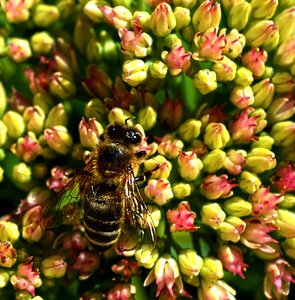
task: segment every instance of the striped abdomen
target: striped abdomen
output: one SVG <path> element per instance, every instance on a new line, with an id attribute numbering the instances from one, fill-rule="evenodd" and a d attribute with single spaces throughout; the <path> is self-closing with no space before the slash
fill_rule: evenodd
<path id="1" fill-rule="evenodd" d="M 116 192 L 116 187 L 106 187 L 97 187 L 96 192 L 93 192 L 86 195 L 84 203 L 84 223 L 86 234 L 90 242 L 98 252 L 103 252 L 113 246 L 117 241 L 121 232 L 122 220 L 122 200 Z"/>

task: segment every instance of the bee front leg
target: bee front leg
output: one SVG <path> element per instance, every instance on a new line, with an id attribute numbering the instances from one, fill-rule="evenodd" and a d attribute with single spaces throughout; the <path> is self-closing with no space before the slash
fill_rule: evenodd
<path id="1" fill-rule="evenodd" d="M 158 169 L 159 169 L 160 165 L 159 163 L 154 169 L 150 170 L 148 170 L 144 172 L 140 175 L 136 177 L 135 178 L 135 182 L 140 183 L 141 183 L 147 180 L 152 174 L 152 173 Z"/>

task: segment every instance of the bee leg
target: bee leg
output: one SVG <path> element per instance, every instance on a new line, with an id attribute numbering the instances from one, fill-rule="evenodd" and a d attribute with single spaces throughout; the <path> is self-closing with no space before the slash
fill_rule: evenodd
<path id="1" fill-rule="evenodd" d="M 135 178 L 135 182 L 140 183 L 141 183 L 147 180 L 147 178 L 149 178 L 152 174 L 152 173 L 158 169 L 159 169 L 160 165 L 159 163 L 154 169 L 143 172 L 142 174 L 136 177 Z"/>

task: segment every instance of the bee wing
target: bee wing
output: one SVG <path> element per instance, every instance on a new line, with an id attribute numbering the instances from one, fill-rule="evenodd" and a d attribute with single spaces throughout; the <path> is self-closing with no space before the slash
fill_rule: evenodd
<path id="1" fill-rule="evenodd" d="M 51 228 L 59 226 L 63 224 L 77 224 L 81 218 L 83 214 L 83 196 L 86 185 L 91 180 L 89 180 L 91 173 L 89 172 L 91 165 L 91 160 L 85 167 L 77 172 L 74 176 L 63 188 L 45 207 L 43 213 L 43 219 L 48 219 L 48 227 Z"/>
<path id="2" fill-rule="evenodd" d="M 122 229 L 123 233 L 127 234 L 134 242 L 138 242 L 142 245 L 146 245 L 154 247 L 156 242 L 156 233 L 154 224 L 151 215 L 136 183 L 133 172 L 129 171 L 126 176 L 126 180 L 124 182 L 124 194 L 125 198 L 124 205 L 124 210 L 125 216 L 124 221 L 124 225 Z"/>

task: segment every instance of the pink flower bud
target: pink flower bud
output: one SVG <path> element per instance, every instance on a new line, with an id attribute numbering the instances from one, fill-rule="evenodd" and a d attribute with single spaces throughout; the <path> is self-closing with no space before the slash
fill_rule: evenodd
<path id="1" fill-rule="evenodd" d="M 27 21 L 29 19 L 30 15 L 29 9 L 30 7 L 31 6 L 26 3 L 30 1 L 20 0 L 9 0 L 4 2 L 4 7 L 3 7 L 5 14 L 6 17 L 10 24 L 11 23 L 18 23 Z"/>
<path id="2" fill-rule="evenodd" d="M 262 76 L 265 70 L 265 63 L 267 59 L 267 52 L 263 49 L 262 48 L 259 52 L 259 49 L 253 47 L 251 50 L 243 54 L 241 60 L 243 65 L 247 68 L 252 72 L 254 77 L 258 78 Z"/>
<path id="3" fill-rule="evenodd" d="M 20 63 L 28 59 L 32 54 L 30 46 L 29 41 L 24 39 L 18 38 L 12 38 L 9 43 L 8 49 L 8 53 L 11 58 L 16 62 Z"/>
<path id="4" fill-rule="evenodd" d="M 178 127 L 182 120 L 183 116 L 183 102 L 177 99 L 171 100 L 167 94 L 165 101 L 160 110 L 160 121 L 163 127 L 167 129 L 174 129 Z"/>
<path id="5" fill-rule="evenodd" d="M 172 190 L 169 181 L 166 179 L 160 179 L 158 180 L 153 179 L 149 180 L 147 185 L 144 190 L 144 192 L 147 198 L 151 200 L 157 204 L 162 206 L 163 205 L 170 201 L 170 199 L 174 197 L 173 196 Z"/>
<path id="6" fill-rule="evenodd" d="M 17 259 L 17 252 L 16 250 L 10 242 L 6 241 L 7 242 L 0 242 L 0 267 L 3 268 L 10 268 L 13 266 Z"/>
<path id="7" fill-rule="evenodd" d="M 240 149 L 236 150 L 232 149 L 226 153 L 225 163 L 224 161 L 224 167 L 228 172 L 229 174 L 233 175 L 237 175 L 241 173 L 244 167 L 244 163 L 247 155 L 247 152 L 244 150 Z"/>
<path id="8" fill-rule="evenodd" d="M 178 157 L 178 159 L 179 173 L 182 178 L 187 181 L 192 181 L 198 178 L 200 174 L 203 167 L 203 163 L 202 162 L 193 151 L 190 151 L 186 152 L 181 152 Z"/>
<path id="9" fill-rule="evenodd" d="M 65 171 L 58 167 L 54 167 L 51 171 L 51 177 L 48 179 L 47 184 L 48 188 L 54 190 L 55 192 L 59 192 L 67 183 L 69 180 L 70 179 L 66 176 Z"/>
<path id="10" fill-rule="evenodd" d="M 224 198 L 231 197 L 233 194 L 232 188 L 233 188 L 238 185 L 236 184 L 232 184 L 233 179 L 229 180 L 228 180 L 228 175 L 224 174 L 219 176 L 213 175 L 207 175 L 203 180 L 200 185 L 200 191 L 207 199 L 211 200 L 215 200 L 219 198 Z"/>
<path id="11" fill-rule="evenodd" d="M 191 232 L 195 231 L 199 228 L 198 227 L 194 225 L 194 222 L 196 217 L 196 213 L 190 210 L 190 206 L 188 202 L 187 201 L 183 201 L 178 205 L 177 209 L 172 210 L 168 210 L 166 215 L 167 215 L 168 222 L 170 223 L 170 230 L 171 232 L 182 231 L 187 231 Z"/>
<path id="12" fill-rule="evenodd" d="M 130 300 L 134 299 L 134 295 L 136 292 L 135 286 L 132 285 L 128 283 L 117 283 L 114 287 L 107 292 L 106 297 L 107 300 Z"/>
<path id="13" fill-rule="evenodd" d="M 99 268 L 100 264 L 100 258 L 98 253 L 96 252 L 85 251 L 81 251 L 77 257 L 76 256 L 74 262 L 71 266 L 72 269 L 75 270 L 79 271 L 79 277 L 81 280 L 86 279 Z"/>
<path id="14" fill-rule="evenodd" d="M 283 166 L 279 168 L 271 179 L 272 183 L 279 192 L 285 194 L 286 192 L 290 192 L 295 191 L 295 168 L 294 164 L 289 163 L 287 166 Z"/>
<path id="15" fill-rule="evenodd" d="M 160 140 L 160 144 L 158 146 L 158 153 L 164 156 L 169 159 L 174 159 L 178 156 L 184 145 L 182 141 L 178 139 L 175 139 L 172 135 L 168 134 L 162 138 L 158 139 Z"/>
<path id="16" fill-rule="evenodd" d="M 122 259 L 118 264 L 114 264 L 111 268 L 114 273 L 122 275 L 125 281 L 128 281 L 132 276 L 136 276 L 140 274 L 140 269 L 137 262 L 132 261 L 132 262 L 126 259 Z"/>
<path id="17" fill-rule="evenodd" d="M 100 9 L 104 15 L 108 23 L 118 29 L 123 28 L 127 28 L 130 26 L 129 24 L 132 18 L 132 14 L 128 9 L 123 6 L 116 6 L 113 8 L 109 6 L 105 5 L 106 6 L 100 7 Z"/>
<path id="18" fill-rule="evenodd" d="M 80 141 L 82 145 L 83 146 L 87 148 L 94 149 L 94 147 L 98 144 L 99 138 L 103 132 L 103 128 L 101 124 L 94 119 L 96 118 L 89 118 L 88 123 L 83 117 L 79 124 L 79 131 Z"/>

